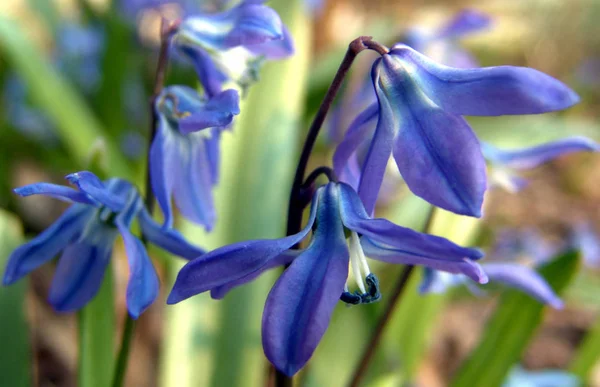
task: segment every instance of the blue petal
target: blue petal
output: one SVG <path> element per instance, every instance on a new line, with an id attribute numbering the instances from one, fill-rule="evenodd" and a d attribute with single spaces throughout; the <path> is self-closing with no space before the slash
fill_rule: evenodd
<path id="1" fill-rule="evenodd" d="M 207 52 L 200 48 L 183 45 L 179 45 L 178 47 L 184 55 L 190 59 L 194 66 L 195 70 L 208 97 L 218 94 L 222 89 L 223 85 L 229 78 L 220 70 Z"/>
<path id="2" fill-rule="evenodd" d="M 266 271 L 278 267 L 282 267 L 291 263 L 302 251 L 300 250 L 289 250 L 282 253 L 269 261 L 269 262 L 259 269 L 239 279 L 211 289 L 211 297 L 214 299 L 223 299 L 227 293 L 234 288 L 243 285 L 252 281 L 261 275 Z"/>
<path id="3" fill-rule="evenodd" d="M 224 127 L 232 123 L 234 115 L 240 114 L 239 103 L 239 96 L 237 90 L 229 89 L 217 94 L 213 97 L 201 108 L 191 112 L 191 114 L 183 118 L 179 122 L 179 131 L 184 135 L 207 128 L 216 127 Z"/>
<path id="4" fill-rule="evenodd" d="M 420 92 L 413 79 L 407 76 L 401 60 L 391 55 L 384 55 L 373 67 L 373 78 L 380 105 L 380 114 L 377 131 L 383 130 L 391 134 L 384 138 L 386 148 L 393 147 L 394 157 L 404 180 L 414 194 L 437 206 L 459 214 L 479 217 L 487 184 L 486 179 L 486 166 L 478 140 L 466 121 L 461 117 L 446 112 L 435 105 Z M 365 189 L 374 191 L 376 187 L 367 185 Z M 363 166 L 363 178 L 367 172 Z M 386 167 L 382 162 L 378 168 Z"/>
<path id="5" fill-rule="evenodd" d="M 532 168 L 565 154 L 581 151 L 591 151 L 596 152 L 600 151 L 600 145 L 588 138 L 579 136 L 575 136 L 527 148 L 512 150 L 503 150 L 483 142 L 481 144 L 484 156 L 494 164 L 498 164 L 517 169 L 527 169 Z"/>
<path id="6" fill-rule="evenodd" d="M 115 222 L 123 238 L 130 269 L 130 277 L 128 283 L 126 296 L 128 312 L 136 320 L 142 312 L 154 302 L 159 292 L 159 279 L 145 248 L 141 241 L 130 232 L 121 214 L 117 218 Z"/>
<path id="7" fill-rule="evenodd" d="M 491 19 L 489 15 L 474 9 L 464 9 L 456 14 L 436 35 L 436 39 L 457 39 L 488 28 L 491 24 Z"/>
<path id="8" fill-rule="evenodd" d="M 447 273 L 439 271 L 426 267 L 424 270 L 424 274 L 423 279 L 419 287 L 419 292 L 423 294 L 428 293 L 441 294 L 446 292 L 452 288 L 465 283 L 468 279 L 466 276 Z"/>
<path id="9" fill-rule="evenodd" d="M 523 265 L 508 263 L 487 263 L 482 265 L 491 282 L 500 282 L 506 285 L 520 290 L 528 294 L 538 300 L 560 310 L 563 306 L 563 302 L 555 293 L 551 287 L 547 283 L 535 270 Z"/>
<path id="10" fill-rule="evenodd" d="M 327 328 L 334 309 L 343 291 L 348 274 L 349 254 L 344 235 L 344 229 L 339 216 L 339 210 L 334 186 L 331 184 L 326 187 L 319 204 L 317 226 L 310 245 L 291 265 L 281 276 L 270 291 L 263 314 L 262 329 L 263 348 L 266 356 L 277 369 L 289 376 L 294 375 L 305 365 L 316 348 Z"/>
<path id="11" fill-rule="evenodd" d="M 3 279 L 3 285 L 10 285 L 46 262 L 53 258 L 70 243 L 74 240 L 78 238 L 94 210 L 82 205 L 73 205 L 58 219 L 49 227 L 32 240 L 14 250 L 10 255 Z"/>
<path id="12" fill-rule="evenodd" d="M 163 213 L 164 217 L 164 226 L 170 228 L 173 222 L 173 215 L 171 203 L 171 195 L 175 185 L 177 172 L 180 167 L 178 160 L 177 150 L 178 146 L 178 138 L 171 133 L 176 130 L 169 126 L 168 120 L 161 114 L 159 114 L 158 128 L 150 148 L 149 163 L 152 190 Z"/>
<path id="13" fill-rule="evenodd" d="M 81 171 L 66 176 L 67 180 L 73 184 L 77 185 L 79 189 L 90 196 L 90 197 L 114 211 L 118 212 L 122 210 L 125 204 L 123 199 L 109 191 L 98 177 L 92 173 L 87 171 Z"/>
<path id="14" fill-rule="evenodd" d="M 244 241 L 222 247 L 207 253 L 187 263 L 179 272 L 176 281 L 167 301 L 168 304 L 174 304 L 200 293 L 237 281 L 253 273 L 261 271 L 273 259 L 278 257 L 282 253 L 301 241 L 309 232 L 315 220 L 317 207 L 319 200 L 319 190 L 313 198 L 310 217 L 306 226 L 298 233 L 281 239 Z"/>
<path id="15" fill-rule="evenodd" d="M 49 183 L 35 183 L 14 189 L 15 193 L 23 197 L 40 194 L 68 202 L 75 202 L 97 206 L 100 204 L 83 192 L 68 187 Z"/>
<path id="16" fill-rule="evenodd" d="M 576 375 L 560 370 L 551 370 L 529 371 L 522 369 L 521 367 L 515 366 L 502 386 L 503 387 L 581 387 L 583 384 Z"/>
<path id="17" fill-rule="evenodd" d="M 283 39 L 273 40 L 261 44 L 253 45 L 247 45 L 246 48 L 255 55 L 262 56 L 271 60 L 283 59 L 291 56 L 294 54 L 295 50 L 293 39 L 288 29 L 284 24 L 282 27 Z"/>
<path id="18" fill-rule="evenodd" d="M 214 225 L 216 217 L 212 192 L 213 185 L 212 183 L 211 168 L 202 133 L 196 133 L 176 139 L 179 143 L 176 156 L 179 164 L 178 169 L 169 171 L 171 173 L 176 175 L 173 192 L 176 205 L 184 216 L 191 221 L 204 226 L 207 231 L 210 231 Z"/>
<path id="19" fill-rule="evenodd" d="M 213 186 L 217 184 L 219 180 L 220 162 L 220 147 L 221 129 L 216 128 L 211 130 L 211 134 L 210 138 L 206 138 L 204 139 L 208 161 L 210 170 L 211 178 L 211 182 Z"/>
<path id="20" fill-rule="evenodd" d="M 145 208 L 144 208 L 138 213 L 138 217 L 142 233 L 151 243 L 173 254 L 189 260 L 199 257 L 206 252 L 202 249 L 190 244 L 185 239 L 177 230 L 162 227 L 154 221 Z"/>
<path id="21" fill-rule="evenodd" d="M 81 308 L 95 296 L 100 287 L 111 256 L 114 241 L 118 233 L 115 228 L 94 220 L 87 225 L 83 235 L 76 241 L 66 247 L 58 263 L 49 294 L 49 302 L 57 311 L 66 312 L 77 310 Z"/>
<path id="22" fill-rule="evenodd" d="M 579 96 L 563 83 L 537 70 L 523 67 L 503 66 L 472 69 L 457 69 L 438 64 L 407 46 L 403 45 L 396 45 L 389 54 L 401 60 L 404 76 L 410 75 L 432 102 L 449 113 L 464 115 L 489 116 L 523 114 L 535 114 L 565 109 L 579 102 Z"/>

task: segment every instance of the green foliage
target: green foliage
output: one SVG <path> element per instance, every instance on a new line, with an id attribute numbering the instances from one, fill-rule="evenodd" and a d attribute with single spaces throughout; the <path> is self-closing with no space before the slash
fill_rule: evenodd
<path id="1" fill-rule="evenodd" d="M 461 366 L 450 385 L 456 387 L 486 386 L 488 387 L 501 386 L 511 367 L 518 362 L 523 352 L 535 333 L 543 318 L 544 305 L 519 291 L 510 290 L 503 295 L 494 314 L 486 324 L 487 327 L 479 344 Z M 579 266 L 579 254 L 575 252 L 568 252 L 540 268 L 539 272 L 558 294 L 562 293 L 574 276 Z"/>
<path id="2" fill-rule="evenodd" d="M 0 360 L 0 373 L 3 386 L 27 386 L 32 385 L 31 351 L 29 333 L 29 327 L 26 317 L 26 310 L 27 304 L 25 298 L 29 281 L 27 277 L 0 291 L 0 309 L 1 313 L 0 324 Z M 20 223 L 14 216 L 0 209 L 0 266 L 5 267 L 10 253 L 23 241 L 22 232 Z"/>
<path id="3" fill-rule="evenodd" d="M 574 358 L 569 366 L 569 371 L 578 376 L 582 380 L 586 382 L 589 378 L 592 370 L 600 358 L 600 319 L 599 319 L 587 334 L 576 353 Z"/>

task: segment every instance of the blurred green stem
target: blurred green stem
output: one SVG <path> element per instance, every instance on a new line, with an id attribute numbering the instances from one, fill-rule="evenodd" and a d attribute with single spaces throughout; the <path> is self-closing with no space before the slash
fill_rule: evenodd
<path id="1" fill-rule="evenodd" d="M 357 387 L 368 368 L 370 362 L 380 341 L 386 326 L 407 285 L 415 267 L 411 265 L 406 265 L 403 269 L 391 295 L 390 300 L 378 322 L 369 342 L 365 348 L 359 364 L 356 368 L 349 385 L 352 387 Z M 430 206 L 423 232 L 428 234 L 431 230 L 431 227 L 435 212 L 435 206 Z"/>
<path id="2" fill-rule="evenodd" d="M 123 385 L 124 380 L 127 368 L 131 344 L 133 337 L 135 325 L 135 321 L 127 312 L 124 325 L 123 335 L 121 343 L 121 347 L 117 359 L 115 367 L 115 372 L 112 385 L 114 387 L 119 387 Z"/>
<path id="3" fill-rule="evenodd" d="M 600 357 L 600 317 L 595 324 L 587 334 L 584 339 L 569 367 L 569 370 L 574 374 L 578 376 L 584 384 L 588 381 L 591 372 Z"/>

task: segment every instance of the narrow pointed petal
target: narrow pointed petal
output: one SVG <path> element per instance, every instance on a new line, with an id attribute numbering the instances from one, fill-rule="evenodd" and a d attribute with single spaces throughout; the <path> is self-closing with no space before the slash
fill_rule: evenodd
<path id="1" fill-rule="evenodd" d="M 193 65 L 207 96 L 217 95 L 222 89 L 224 84 L 228 78 L 217 66 L 213 60 L 207 52 L 198 47 L 193 47 L 182 45 L 178 46 L 182 53 L 189 58 Z"/>
<path id="2" fill-rule="evenodd" d="M 212 192 L 212 179 L 211 172 L 204 141 L 201 133 L 197 133 L 184 138 L 179 139 L 179 169 L 175 183 L 173 193 L 177 207 L 186 218 L 193 222 L 204 226 L 207 231 L 210 231 L 214 225 L 216 217 Z"/>
<path id="3" fill-rule="evenodd" d="M 263 314 L 262 327 L 263 347 L 267 358 L 279 370 L 289 376 L 296 374 L 309 360 L 325 332 L 336 304 L 343 291 L 348 274 L 349 254 L 345 239 L 343 226 L 339 217 L 336 195 L 331 192 L 333 184 L 326 187 L 319 205 L 317 227 L 310 245 L 285 271 L 272 288 L 268 296 Z"/>
<path id="4" fill-rule="evenodd" d="M 211 134 L 210 138 L 204 139 L 211 177 L 211 182 L 213 186 L 217 184 L 219 180 L 220 166 L 220 147 L 221 129 L 216 128 L 211 130 Z"/>
<path id="5" fill-rule="evenodd" d="M 282 39 L 272 40 L 256 45 L 246 45 L 246 48 L 255 55 L 263 56 L 268 59 L 273 60 L 284 59 L 293 55 L 295 51 L 294 42 L 292 37 L 288 29 L 285 25 L 282 25 L 282 31 L 283 37 Z"/>
<path id="6" fill-rule="evenodd" d="M 579 96 L 563 83 L 537 70 L 524 67 L 503 66 L 472 69 L 459 69 L 445 66 L 437 63 L 407 46 L 401 44 L 393 47 L 390 55 L 400 58 L 406 73 L 416 80 L 428 98 L 441 108 L 449 113 L 461 115 L 488 116 L 528 114 L 536 114 L 565 109 L 579 102 Z"/>
<path id="7" fill-rule="evenodd" d="M 589 151 L 596 152 L 600 151 L 600 145 L 594 141 L 588 138 L 580 136 L 575 136 L 527 148 L 512 150 L 503 150 L 495 147 L 488 143 L 481 143 L 484 156 L 493 163 L 516 169 L 526 169 L 533 168 L 549 161 L 562 155 L 582 151 Z"/>
<path id="8" fill-rule="evenodd" d="M 478 140 L 466 121 L 461 117 L 449 114 L 435 105 L 419 91 L 419 87 L 411 77 L 407 77 L 402 61 L 391 55 L 384 55 L 378 65 L 374 66 L 376 92 L 380 102 L 380 114 L 378 126 L 390 127 L 389 131 L 397 133 L 394 139 L 386 138 L 386 146 L 393 147 L 394 157 L 404 180 L 413 193 L 437 206 L 459 214 L 479 217 L 486 187 L 486 166 Z M 359 196 L 364 200 L 359 187 Z M 365 204 L 369 213 L 370 208 Z"/>
<path id="9" fill-rule="evenodd" d="M 319 194 L 319 190 L 314 196 L 309 219 L 307 225 L 297 234 L 278 239 L 245 241 L 225 246 L 209 252 L 189 262 L 180 270 L 173 288 L 167 300 L 167 304 L 174 304 L 200 293 L 231 283 L 262 269 L 271 260 L 301 241 L 309 232 L 315 220 Z"/>
<path id="10" fill-rule="evenodd" d="M 500 282 L 510 287 L 523 291 L 541 302 L 548 304 L 557 309 L 560 309 L 564 306 L 562 301 L 543 278 L 535 270 L 523 265 L 508 263 L 487 263 L 483 265 L 484 270 L 489 277 L 490 281 L 495 282 Z"/>
<path id="11" fill-rule="evenodd" d="M 218 287 L 211 289 L 211 297 L 214 299 L 223 299 L 228 292 L 237 287 L 250 282 L 257 278 L 266 271 L 271 269 L 288 265 L 303 251 L 299 250 L 289 250 L 284 252 L 272 259 L 266 264 L 259 269 L 239 279 Z"/>
<path id="12" fill-rule="evenodd" d="M 461 247 L 442 237 L 420 233 L 408 228 L 401 227 L 383 218 L 371 219 L 368 215 L 360 199 L 351 187 L 341 182 L 338 186 L 340 197 L 340 211 L 343 223 L 347 228 L 365 236 L 378 243 L 403 250 L 408 254 L 429 257 L 438 257 L 455 262 L 463 262 L 464 258 L 475 260 L 483 257 L 483 253 L 477 249 Z"/>
<path id="13" fill-rule="evenodd" d="M 109 191 L 98 177 L 92 173 L 87 171 L 80 171 L 66 176 L 67 180 L 73 184 L 77 185 L 79 189 L 95 200 L 116 212 L 121 211 L 125 205 L 123 199 Z"/>
<path id="14" fill-rule="evenodd" d="M 384 262 L 396 264 L 419 265 L 455 274 L 464 274 L 479 283 L 483 284 L 488 282 L 488 277 L 480 265 L 467 257 L 463 257 L 462 260 L 451 259 L 444 255 L 436 252 L 426 252 L 427 248 L 428 238 L 424 238 L 424 244 L 418 248 L 422 251 L 416 251 L 409 246 L 406 248 L 394 247 L 376 242 L 368 237 L 362 237 L 361 242 L 365 255 L 371 258 Z M 433 239 L 432 244 L 435 250 L 437 241 Z M 434 237 L 423 234 L 426 237 Z"/>
<path id="15" fill-rule="evenodd" d="M 465 283 L 468 279 L 466 276 L 447 273 L 448 272 L 439 271 L 429 268 L 425 268 L 423 279 L 419 287 L 419 293 L 424 294 L 430 293 L 437 294 L 441 294 L 445 293 L 452 288 Z"/>
<path id="16" fill-rule="evenodd" d="M 464 9 L 456 14 L 447 25 L 444 26 L 438 33 L 436 37 L 438 39 L 455 39 L 463 37 L 467 35 L 487 29 L 491 24 L 492 21 L 489 15 L 474 9 Z"/>
<path id="17" fill-rule="evenodd" d="M 74 189 L 69 187 L 48 183 L 36 183 L 17 188 L 12 191 L 23 197 L 40 194 L 68 202 L 73 203 L 73 202 L 87 204 L 97 206 L 100 204 L 83 192 Z"/>
<path id="18" fill-rule="evenodd" d="M 66 312 L 78 310 L 88 303 L 96 294 L 100 287 L 110 259 L 115 238 L 118 233 L 116 229 L 94 221 L 94 224 L 88 224 L 86 234 L 66 247 L 59 261 L 52 283 L 49 296 L 49 302 L 57 311 Z"/>
<path id="19" fill-rule="evenodd" d="M 130 275 L 128 283 L 126 295 L 128 311 L 133 318 L 137 319 L 143 311 L 147 309 L 154 301 L 157 297 L 159 292 L 159 280 L 157 274 L 144 246 L 141 241 L 132 234 L 122 219 L 117 218 L 116 225 L 123 238 L 130 269 Z"/>
<path id="20" fill-rule="evenodd" d="M 151 243 L 173 254 L 189 260 L 199 257 L 206 252 L 205 250 L 190 244 L 177 230 L 170 228 L 164 228 L 154 221 L 146 209 L 144 207 L 138 214 L 138 218 L 142 233 Z"/>
<path id="21" fill-rule="evenodd" d="M 239 114 L 239 96 L 237 90 L 229 89 L 218 94 L 213 97 L 202 107 L 196 110 L 190 115 L 184 118 L 179 121 L 179 131 L 184 135 L 207 128 L 214 127 L 224 127 L 231 124 L 235 115 Z"/>
<path id="22" fill-rule="evenodd" d="M 10 285 L 40 266 L 53 258 L 70 243 L 79 236 L 89 219 L 94 210 L 81 205 L 75 205 L 67 209 L 64 214 L 49 227 L 32 240 L 20 246 L 11 253 L 4 273 L 3 282 L 4 285 Z"/>
<path id="23" fill-rule="evenodd" d="M 178 139 L 171 133 L 173 129 L 168 127 L 169 123 L 164 116 L 159 115 L 159 122 L 156 134 L 151 145 L 149 157 L 149 162 L 152 190 L 163 213 L 164 217 L 164 226 L 170 228 L 173 222 L 173 215 L 171 203 L 171 195 L 175 185 L 177 171 L 181 168 L 178 163 L 177 154 L 178 145 L 177 144 Z"/>

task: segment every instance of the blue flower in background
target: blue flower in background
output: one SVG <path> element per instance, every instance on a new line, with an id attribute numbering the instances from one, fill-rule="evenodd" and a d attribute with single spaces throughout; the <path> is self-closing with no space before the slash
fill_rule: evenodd
<path id="1" fill-rule="evenodd" d="M 577 376 L 566 371 L 558 370 L 548 370 L 532 371 L 526 370 L 519 366 L 514 366 L 504 383 L 502 387 L 578 387 L 583 385 Z"/>
<path id="2" fill-rule="evenodd" d="M 488 276 L 490 284 L 499 284 L 522 291 L 536 299 L 555 308 L 562 308 L 563 303 L 541 275 L 527 265 L 537 266 L 547 262 L 558 254 L 560 249 L 547 243 L 542 237 L 533 230 L 527 230 L 520 232 L 513 230 L 503 230 L 498 235 L 496 243 L 485 262 L 481 262 L 481 267 Z M 467 286 L 474 295 L 484 295 L 485 291 L 478 287 L 466 276 L 459 274 L 450 274 L 426 268 L 420 288 L 421 293 L 444 293 L 451 288 L 462 285 Z"/>
<path id="3" fill-rule="evenodd" d="M 263 316 L 263 346 L 267 357 L 277 368 L 288 375 L 293 375 L 307 362 L 324 334 L 335 306 L 340 298 L 365 298 L 366 303 L 376 300 L 377 281 L 368 268 L 365 255 L 387 263 L 421 265 L 454 273 L 462 273 L 481 283 L 485 283 L 487 278 L 475 261 L 483 256 L 479 250 L 461 247 L 443 238 L 420 233 L 394 224 L 384 219 L 373 219 L 369 217 L 359 197 L 351 187 L 342 183 L 330 183 L 318 189 L 313 199 L 309 222 L 299 233 L 279 239 L 246 241 L 222 247 L 188 263 L 181 270 L 167 302 L 173 304 L 210 289 L 213 298 L 221 298 L 232 288 L 252 280 L 266 270 L 285 264 L 291 264 L 275 284 L 267 299 Z M 349 294 L 347 284 L 350 265 L 362 293 Z M 289 250 L 307 236 L 312 228 L 313 233 L 309 246 L 302 250 Z M 365 277 L 369 288 L 369 293 L 361 281 Z M 345 234 L 346 230 L 350 233 L 349 249 Z"/>
<path id="4" fill-rule="evenodd" d="M 362 165 L 358 192 L 368 212 L 372 213 L 389 158 L 393 155 L 403 179 L 414 194 L 437 206 L 456 213 L 480 217 L 484 193 L 487 187 L 485 162 L 478 139 L 462 115 L 492 116 L 514 114 L 535 114 L 563 109 L 578 102 L 578 96 L 563 83 L 534 69 L 509 66 L 469 69 L 452 68 L 438 64 L 405 45 L 399 44 L 375 62 L 372 69 L 372 78 L 378 103 L 371 106 L 362 114 L 363 123 L 378 118 L 375 131 L 368 125 L 357 125 L 347 133 L 344 140 L 338 147 L 334 156 L 334 169 L 343 173 L 347 161 L 366 138 L 372 138 L 368 152 Z"/>
<path id="5" fill-rule="evenodd" d="M 131 272 L 127 290 L 127 305 L 130 315 L 136 319 L 158 296 L 159 280 L 151 261 L 142 242 L 129 231 L 131 224 L 136 217 L 139 222 L 142 234 L 148 241 L 176 255 L 189 259 L 202 255 L 204 251 L 187 243 L 177 231 L 164 229 L 154 221 L 143 205 L 142 200 L 136 189 L 127 181 L 115 178 L 102 182 L 92 172 L 82 171 L 65 177 L 79 189 L 47 183 L 37 183 L 14 189 L 21 196 L 41 194 L 74 203 L 57 221 L 31 241 L 19 247 L 10 255 L 3 279 L 3 285 L 10 285 L 62 252 L 50 290 L 49 301 L 57 311 L 67 312 L 82 308 L 95 296 L 100 286 L 111 257 L 113 245 L 118 234 L 123 238 Z"/>
<path id="6" fill-rule="evenodd" d="M 235 115 L 239 114 L 239 96 L 236 90 L 226 90 L 215 95 L 210 99 L 197 93 L 194 89 L 183 86 L 169 86 L 162 91 L 155 103 L 155 113 L 158 117 L 158 128 L 150 149 L 150 168 L 152 188 L 165 217 L 165 227 L 171 227 L 173 219 L 171 200 L 173 196 L 177 206 L 185 217 L 209 230 L 214 226 L 215 217 L 212 189 L 218 180 L 219 164 L 219 145 L 221 132 L 231 124 Z"/>
<path id="7" fill-rule="evenodd" d="M 481 142 L 482 151 L 485 158 L 491 166 L 490 176 L 493 184 L 501 186 L 510 192 L 517 192 L 527 184 L 526 180 L 515 175 L 514 171 L 524 170 L 534 168 L 551 160 L 566 154 L 582 151 L 591 151 L 596 152 L 600 151 L 600 145 L 588 138 L 575 136 L 531 147 L 512 150 L 503 150 L 495 147 L 488 143 Z"/>
<path id="8" fill-rule="evenodd" d="M 574 225 L 570 238 L 570 244 L 580 250 L 584 264 L 588 267 L 597 269 L 600 268 L 600 238 L 590 223 L 580 221 Z"/>
<path id="9" fill-rule="evenodd" d="M 179 28 L 173 39 L 174 44 L 184 56 L 193 63 L 205 91 L 210 97 L 222 91 L 224 83 L 232 80 L 244 89 L 257 79 L 258 70 L 263 60 L 284 58 L 294 53 L 293 44 L 288 30 L 282 23 L 276 12 L 270 8 L 262 5 L 262 1 L 245 1 L 230 9 L 219 13 L 200 13 L 183 19 Z"/>

